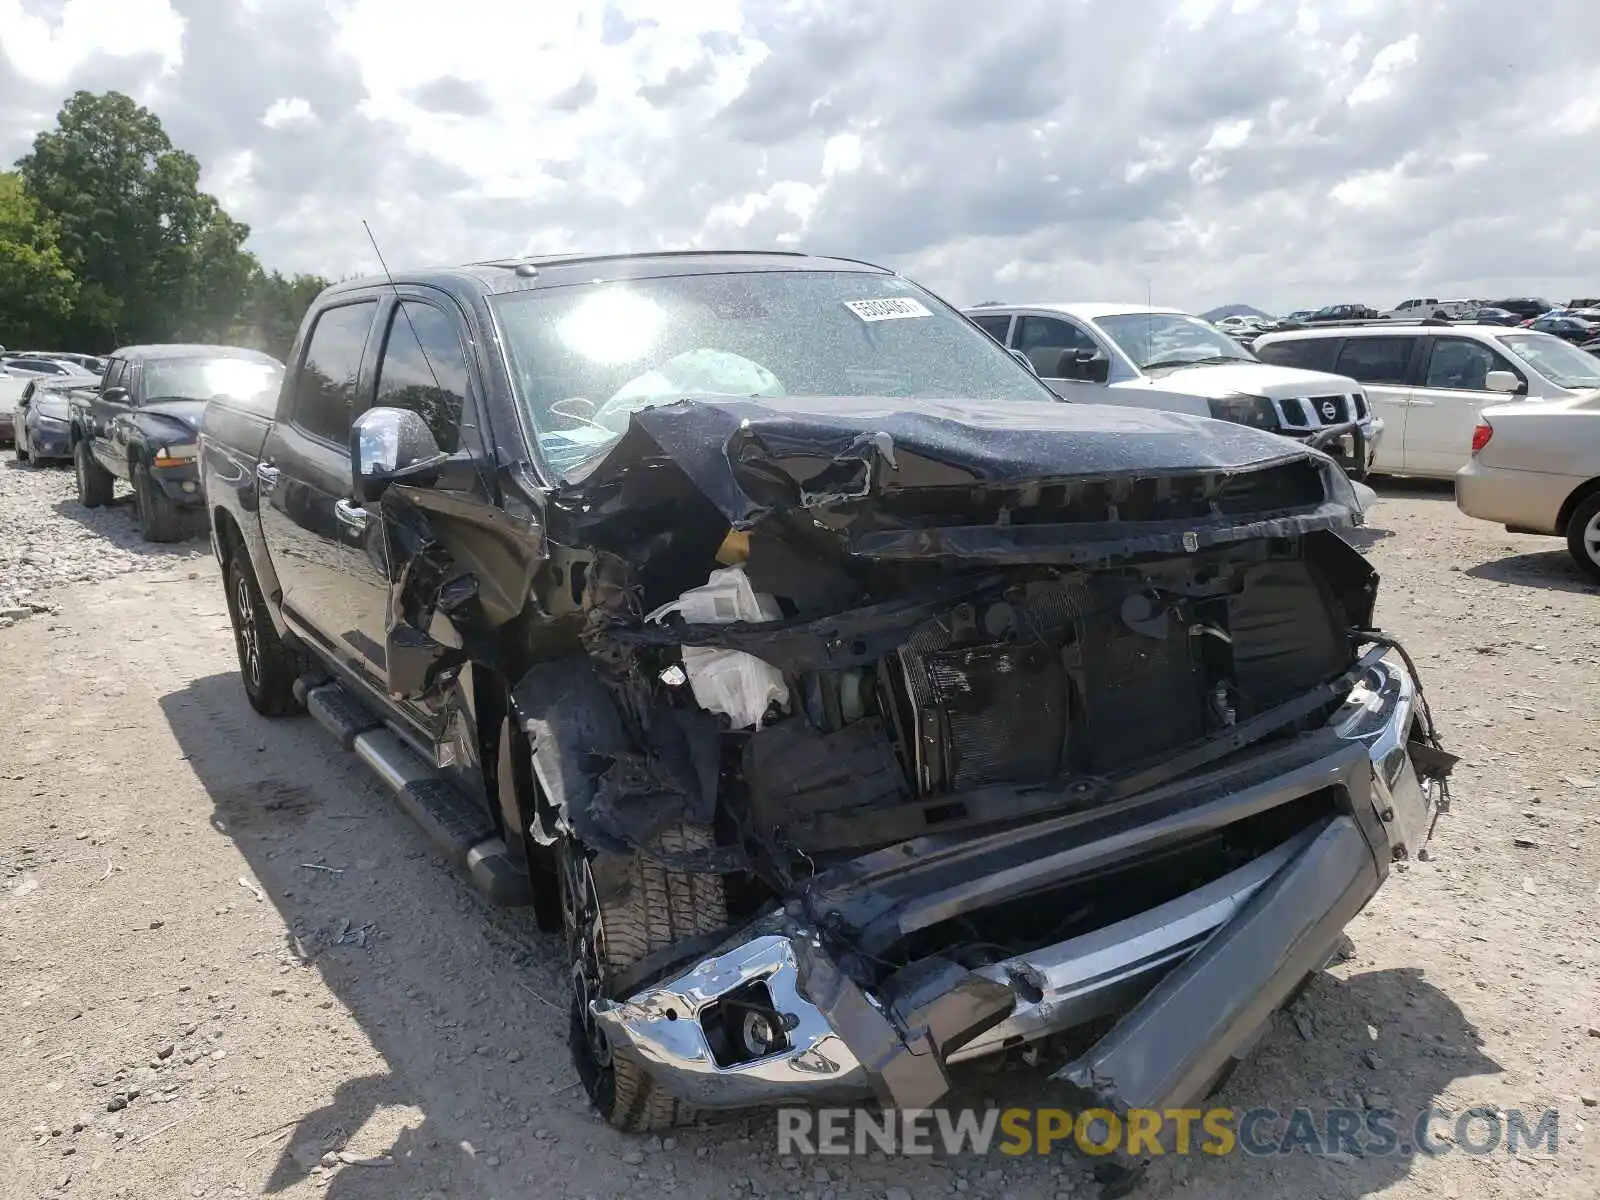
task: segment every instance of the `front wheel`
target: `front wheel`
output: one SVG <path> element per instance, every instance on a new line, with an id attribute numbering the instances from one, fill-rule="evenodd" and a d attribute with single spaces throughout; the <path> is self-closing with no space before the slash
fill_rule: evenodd
<path id="1" fill-rule="evenodd" d="M 628 1056 L 615 1054 L 589 1008 L 591 1001 L 609 996 L 609 980 L 656 951 L 726 926 L 726 902 L 721 877 L 675 871 L 637 853 L 628 863 L 622 878 L 602 900 L 587 851 L 569 838 L 559 846 L 562 913 L 566 934 L 571 985 L 570 1048 L 578 1074 L 594 1107 L 611 1126 L 627 1132 L 649 1132 L 692 1123 L 695 1112 L 661 1089 L 641 1064 Z M 682 823 L 657 834 L 653 845 L 668 854 L 707 849 L 714 844 L 710 828 Z"/>
<path id="2" fill-rule="evenodd" d="M 1568 545 L 1571 556 L 1580 569 L 1591 578 L 1600 581 L 1600 492 L 1596 492 L 1581 503 L 1573 514 L 1568 525 Z"/>
<path id="3" fill-rule="evenodd" d="M 225 575 L 228 605 L 244 687 L 251 706 L 263 716 L 280 717 L 299 711 L 300 706 L 293 693 L 293 684 L 298 677 L 311 669 L 312 663 L 305 653 L 294 649 L 279 636 L 261 594 L 246 550 L 238 545 L 229 558 Z"/>
<path id="4" fill-rule="evenodd" d="M 143 540 L 154 543 L 171 543 L 182 539 L 185 534 L 185 512 L 165 492 L 150 473 L 148 465 L 142 461 L 134 463 L 131 474 L 137 521 Z"/>
<path id="5" fill-rule="evenodd" d="M 114 477 L 94 459 L 88 438 L 80 438 L 74 445 L 75 478 L 77 494 L 80 504 L 87 508 L 102 507 L 111 504 L 114 494 Z"/>

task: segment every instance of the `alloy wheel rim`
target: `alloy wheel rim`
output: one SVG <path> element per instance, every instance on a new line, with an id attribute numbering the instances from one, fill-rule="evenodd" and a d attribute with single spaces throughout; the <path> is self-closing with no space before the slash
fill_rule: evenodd
<path id="1" fill-rule="evenodd" d="M 1581 542 L 1586 554 L 1593 563 L 1600 564 L 1600 510 L 1586 523 L 1581 535 Z"/>
<path id="2" fill-rule="evenodd" d="M 242 661 L 249 683 L 258 686 L 260 677 L 260 648 L 254 610 L 247 581 L 241 576 L 236 585 L 237 630 Z"/>
<path id="3" fill-rule="evenodd" d="M 561 856 L 561 897 L 563 924 L 566 934 L 571 985 L 589 1054 L 602 1071 L 611 1063 L 610 1043 L 591 1009 L 592 1002 L 605 996 L 605 939 L 600 916 L 597 889 L 587 855 L 569 842 L 563 848 Z"/>

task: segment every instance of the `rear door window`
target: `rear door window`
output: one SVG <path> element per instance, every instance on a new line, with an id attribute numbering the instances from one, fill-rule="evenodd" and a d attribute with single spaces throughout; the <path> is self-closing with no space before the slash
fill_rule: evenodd
<path id="1" fill-rule="evenodd" d="M 1349 337 L 1345 342 L 1335 361 L 1334 371 L 1349 376 L 1364 384 L 1387 385 L 1404 385 L 1407 381 L 1409 364 L 1418 339 L 1414 337 Z"/>
<path id="2" fill-rule="evenodd" d="M 295 384 L 292 422 L 304 432 L 342 446 L 347 444 L 355 412 L 356 396 L 363 352 L 377 307 L 375 301 L 362 301 L 325 310 L 318 316 L 309 339 Z"/>
<path id="3" fill-rule="evenodd" d="M 1342 342 L 1340 338 L 1302 338 L 1257 345 L 1254 352 L 1265 362 L 1282 366 L 1309 370 L 1332 371 Z"/>

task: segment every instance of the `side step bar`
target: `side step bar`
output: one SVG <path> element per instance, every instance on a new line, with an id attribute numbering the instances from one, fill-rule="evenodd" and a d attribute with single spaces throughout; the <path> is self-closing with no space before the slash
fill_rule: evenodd
<path id="1" fill-rule="evenodd" d="M 385 723 L 335 682 L 308 673 L 295 681 L 293 692 L 314 719 L 372 769 L 426 834 L 494 902 L 505 905 L 532 904 L 532 889 L 526 872 L 513 861 L 487 810 L 472 804 L 444 774 L 417 756 Z"/>

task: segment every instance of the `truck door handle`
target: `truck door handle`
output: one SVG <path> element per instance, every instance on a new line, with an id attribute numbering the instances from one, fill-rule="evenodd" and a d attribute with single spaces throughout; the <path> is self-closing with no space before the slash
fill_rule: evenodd
<path id="1" fill-rule="evenodd" d="M 345 500 L 338 500 L 335 505 L 335 511 L 336 517 L 340 524 L 352 530 L 358 532 L 365 529 L 367 522 L 367 514 L 364 508 L 354 506 Z"/>
<path id="2" fill-rule="evenodd" d="M 266 463 L 258 463 L 255 470 L 258 487 L 263 492 L 271 492 L 278 482 L 281 473 L 279 468 Z"/>
<path id="3" fill-rule="evenodd" d="M 1434 406 L 1434 401 L 1426 399 L 1416 398 L 1412 398 L 1407 403 L 1411 406 L 1429 407 Z"/>

